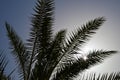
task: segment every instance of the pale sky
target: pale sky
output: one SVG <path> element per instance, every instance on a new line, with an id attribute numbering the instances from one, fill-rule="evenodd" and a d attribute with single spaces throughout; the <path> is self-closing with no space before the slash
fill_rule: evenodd
<path id="1" fill-rule="evenodd" d="M 54 28 L 55 32 L 59 30 L 64 28 L 68 30 L 69 31 L 73 30 L 72 31 L 76 28 L 81 26 L 81 25 L 86 23 L 88 21 L 97 17 L 99 17 L 104 16 L 106 19 L 107 20 L 101 27 L 97 32 L 85 46 L 84 48 L 83 48 L 85 52 L 91 50 L 95 49 L 112 50 L 116 50 L 120 51 L 120 43 L 119 45 L 120 37 L 120 14 L 120 0 L 55 0 L 55 19 Z M 33 10 L 35 4 L 35 0 L 0 0 L 0 49 L 4 49 L 4 50 L 8 49 L 8 40 L 6 36 L 6 30 L 5 32 L 4 22 L 7 21 L 11 24 L 22 39 L 25 40 L 29 38 L 28 36 L 31 22 L 30 21 L 32 13 L 34 13 Z M 120 58 L 120 53 L 116 54 L 118 55 L 114 55 L 109 58 L 108 58 L 101 64 L 96 66 L 89 70 L 89 71 L 96 72 L 105 72 L 120 71 L 120 66 L 119 62 Z M 7 54 L 8 54 L 9 50 L 6 50 Z M 13 65 L 8 66 L 11 67 L 13 67 Z"/>

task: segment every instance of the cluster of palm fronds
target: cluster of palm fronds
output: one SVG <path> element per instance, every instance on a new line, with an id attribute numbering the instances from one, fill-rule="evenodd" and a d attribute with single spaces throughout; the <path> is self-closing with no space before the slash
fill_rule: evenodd
<path id="1" fill-rule="evenodd" d="M 6 21 L 5 25 L 7 30 L 7 33 L 9 40 L 12 52 L 11 52 L 14 56 L 16 60 L 18 67 L 17 66 L 20 80 L 70 80 L 77 76 L 79 73 L 98 63 L 101 63 L 104 59 L 112 54 L 116 54 L 116 51 L 97 50 L 91 51 L 88 54 L 86 60 L 83 59 L 85 58 L 79 57 L 73 57 L 76 55 L 80 55 L 82 54 L 77 52 L 81 50 L 81 46 L 88 41 L 91 36 L 92 35 L 96 33 L 95 31 L 99 29 L 99 27 L 103 24 L 105 20 L 104 17 L 99 17 L 95 19 L 90 21 L 81 27 L 79 28 L 74 32 L 73 31 L 69 37 L 70 38 L 66 38 L 66 30 L 61 30 L 57 32 L 54 37 L 52 28 L 54 19 L 53 20 L 54 14 L 54 0 L 37 0 L 37 2 L 34 11 L 37 12 L 33 15 L 32 20 L 32 26 L 30 34 L 30 38 L 26 41 L 29 43 L 25 44 L 23 42 L 11 26 Z M 118 73 L 113 73 L 109 75 L 107 74 L 100 75 L 97 77 L 95 77 L 95 74 L 84 77 L 84 75 L 80 76 L 81 80 L 119 80 L 116 78 L 119 78 L 120 74 Z M 0 73 L 2 77 L 0 78 L 5 78 L 5 76 L 3 73 L 6 63 L 4 59 L 5 58 L 1 56 L 0 61 L 0 65 L 1 71 Z"/>

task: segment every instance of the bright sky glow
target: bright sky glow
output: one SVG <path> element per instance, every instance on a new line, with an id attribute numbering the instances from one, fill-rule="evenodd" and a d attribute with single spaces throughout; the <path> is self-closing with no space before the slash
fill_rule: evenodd
<path id="1" fill-rule="evenodd" d="M 86 62 L 87 58 L 88 60 L 87 56 L 83 56 L 83 58 Z"/>

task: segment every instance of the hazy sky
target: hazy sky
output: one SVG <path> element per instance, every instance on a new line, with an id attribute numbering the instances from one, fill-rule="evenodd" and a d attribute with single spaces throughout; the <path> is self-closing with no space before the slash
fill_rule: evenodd
<path id="1" fill-rule="evenodd" d="M 95 49 L 116 50 L 120 51 L 120 42 L 119 44 L 120 38 L 120 0 L 55 0 L 55 17 L 54 30 L 57 31 L 64 28 L 69 30 L 70 31 L 77 27 L 79 27 L 83 24 L 84 24 L 88 21 L 97 17 L 99 17 L 104 16 L 106 19 L 107 20 L 101 27 L 97 32 L 85 46 L 84 49 L 84 51 L 92 50 Z M 31 25 L 30 26 L 31 23 L 30 22 L 32 13 L 34 13 L 33 10 L 35 4 L 35 0 L 0 0 L 0 49 L 8 49 L 8 40 L 6 36 L 6 30 L 5 32 L 4 22 L 6 21 L 11 24 L 22 39 L 24 40 L 28 39 L 29 30 Z M 109 58 L 106 59 L 103 64 L 101 64 L 91 69 L 90 70 L 90 71 L 101 72 L 105 72 L 120 71 L 120 65 L 119 63 L 120 53 L 116 54 L 118 55 L 114 55 Z M 5 54 L 9 54 L 9 50 L 5 51 L 8 52 Z M 12 66 L 11 64 L 10 68 Z"/>

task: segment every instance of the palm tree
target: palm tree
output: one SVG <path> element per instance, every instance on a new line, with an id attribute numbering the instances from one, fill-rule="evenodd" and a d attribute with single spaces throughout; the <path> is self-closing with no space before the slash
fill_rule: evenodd
<path id="1" fill-rule="evenodd" d="M 66 30 L 61 30 L 54 34 L 52 29 L 54 18 L 54 0 L 37 0 L 37 2 L 34 11 L 36 12 L 33 15 L 31 22 L 32 22 L 32 26 L 30 34 L 30 38 L 26 41 L 28 41 L 26 45 L 20 38 L 15 31 L 11 26 L 11 25 L 6 22 L 5 24 L 12 52 L 12 56 L 13 54 L 15 58 L 18 65 L 18 70 L 20 78 L 20 80 L 71 80 L 79 74 L 77 73 L 80 73 L 94 65 L 98 63 L 101 63 L 104 59 L 112 54 L 114 54 L 117 52 L 115 51 L 98 50 L 90 51 L 88 54 L 85 59 L 81 57 L 77 57 L 76 59 L 75 55 L 80 55 L 82 54 L 77 51 L 81 51 L 81 46 L 89 40 L 92 35 L 96 33 L 96 29 L 97 31 L 103 23 L 104 23 L 105 19 L 104 17 L 99 17 L 92 20 L 88 22 L 84 25 L 76 30 L 77 31 L 72 32 L 68 39 L 68 37 L 66 37 Z M 89 77 L 81 79 L 90 80 L 94 80 L 94 76 L 93 74 L 93 78 Z M 120 74 L 118 73 L 114 73 L 110 75 L 110 78 L 113 76 Z M 103 74 L 102 77 L 106 77 L 109 76 L 109 75 Z M 99 79 L 96 80 L 105 80 L 98 77 Z M 111 79 L 114 80 L 116 79 Z"/>

